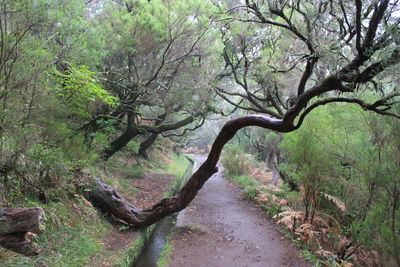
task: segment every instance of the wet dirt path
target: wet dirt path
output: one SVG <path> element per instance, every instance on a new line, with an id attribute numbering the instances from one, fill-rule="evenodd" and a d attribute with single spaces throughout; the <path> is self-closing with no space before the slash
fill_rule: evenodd
<path id="1" fill-rule="evenodd" d="M 299 257 L 299 250 L 279 232 L 273 222 L 265 217 L 263 211 L 254 204 L 242 198 L 240 189 L 230 181 L 223 178 L 220 171 L 211 178 L 207 182 L 188 208 L 181 212 L 178 217 L 178 229 L 173 240 L 174 247 L 169 266 L 172 267 L 183 266 L 187 267 L 192 266 L 199 267 L 203 266 L 212 267 L 247 267 L 312 266 L 309 262 Z M 206 157 L 196 155 L 197 166 L 204 161 Z M 187 225 L 192 225 L 192 227 L 183 227 Z"/>

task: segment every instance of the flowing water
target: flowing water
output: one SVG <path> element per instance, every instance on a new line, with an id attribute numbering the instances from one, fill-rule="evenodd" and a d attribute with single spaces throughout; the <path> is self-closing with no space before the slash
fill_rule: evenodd
<path id="1" fill-rule="evenodd" d="M 132 264 L 132 267 L 156 267 L 157 265 L 156 263 L 168 239 L 168 237 L 172 232 L 174 228 L 176 221 L 176 215 L 171 215 L 173 216 L 168 216 L 159 221 L 156 227 L 147 243 L 145 248 L 141 254 L 138 258 L 135 263 Z"/>
<path id="2" fill-rule="evenodd" d="M 130 267 L 157 267 L 157 261 L 165 245 L 175 226 L 176 220 L 178 213 L 176 213 L 160 220 L 157 224 L 155 228 L 150 236 L 146 242 L 145 247 L 138 258 L 136 260 Z M 181 184 L 178 189 L 180 189 L 183 185 L 190 177 L 192 173 L 194 166 L 194 162 L 188 157 L 187 157 L 190 163 L 183 177 Z"/>

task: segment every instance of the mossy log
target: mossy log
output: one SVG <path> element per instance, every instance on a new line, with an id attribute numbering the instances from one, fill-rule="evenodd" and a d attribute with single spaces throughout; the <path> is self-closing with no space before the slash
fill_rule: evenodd
<path id="1" fill-rule="evenodd" d="M 0 246 L 24 255 L 31 256 L 39 254 L 40 250 L 36 244 L 29 239 L 30 236 L 42 233 L 41 222 L 44 214 L 43 209 L 39 208 L 0 208 Z"/>

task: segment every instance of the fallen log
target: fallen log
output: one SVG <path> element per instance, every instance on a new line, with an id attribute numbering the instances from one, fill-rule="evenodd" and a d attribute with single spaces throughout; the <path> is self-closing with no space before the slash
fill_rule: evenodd
<path id="1" fill-rule="evenodd" d="M 84 197 L 90 201 L 94 206 L 99 208 L 112 214 L 116 218 L 125 222 L 128 224 L 135 225 L 137 224 L 139 213 L 140 215 L 141 210 L 134 207 L 126 200 L 122 197 L 121 197 L 117 191 L 100 180 L 98 179 L 88 180 L 91 182 L 85 185 L 90 190 L 85 190 Z"/>
<path id="2" fill-rule="evenodd" d="M 41 222 L 44 213 L 42 208 L 0 208 L 0 246 L 18 253 L 29 256 L 38 255 L 40 251 L 39 247 L 29 239 L 31 236 L 42 233 Z"/>

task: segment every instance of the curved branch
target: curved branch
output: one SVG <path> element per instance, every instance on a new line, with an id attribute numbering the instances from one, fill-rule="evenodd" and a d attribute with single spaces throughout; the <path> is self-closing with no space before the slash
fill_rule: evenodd
<path id="1" fill-rule="evenodd" d="M 241 105 L 243 99 L 247 99 L 243 97 L 239 103 L 236 103 L 231 100 L 227 97 L 221 93 L 217 91 L 216 92 L 218 96 L 219 96 L 227 102 L 233 106 L 242 110 L 257 112 L 261 112 L 260 110 L 250 107 L 246 107 Z"/>
<path id="2" fill-rule="evenodd" d="M 311 57 L 311 58 L 307 60 L 306 68 L 302 76 L 298 87 L 297 94 L 298 96 L 302 94 L 304 92 L 306 84 L 311 75 L 312 75 L 314 66 L 317 61 L 317 57 Z"/>
<path id="3" fill-rule="evenodd" d="M 265 108 L 260 105 L 262 104 L 257 103 L 255 99 L 253 98 L 257 98 L 256 96 L 251 93 L 247 91 L 246 90 L 247 96 L 239 93 L 231 93 L 224 90 L 222 88 L 216 87 L 216 91 L 217 95 L 224 99 L 227 102 L 235 107 L 236 107 L 243 110 L 252 111 L 266 114 L 272 116 L 276 118 L 281 118 L 283 117 L 281 113 L 279 113 L 273 111 Z M 240 105 L 241 101 L 240 103 L 236 103 L 226 96 L 223 94 L 226 94 L 232 96 L 237 96 L 241 97 L 241 100 L 245 99 L 246 100 L 253 104 L 255 108 L 251 107 L 247 107 Z M 278 111 L 279 112 L 279 108 Z"/>
<path id="4" fill-rule="evenodd" d="M 373 111 L 379 114 L 384 115 L 391 116 L 400 119 L 400 114 L 391 113 L 386 111 L 393 103 L 388 103 L 389 100 L 397 96 L 400 96 L 400 93 L 393 93 L 383 98 L 378 100 L 371 104 L 369 104 L 360 99 L 352 98 L 338 97 L 328 98 L 314 103 L 307 108 L 300 116 L 298 122 L 295 127 L 297 130 L 301 126 L 306 116 L 313 110 L 319 106 L 325 105 L 331 103 L 337 102 L 352 103 L 357 104 L 365 110 Z M 378 109 L 382 107 L 384 109 Z"/>
<path id="5" fill-rule="evenodd" d="M 181 137 L 185 135 L 187 131 L 193 131 L 199 128 L 204 124 L 206 117 L 207 116 L 204 116 L 201 121 L 192 128 L 185 128 L 181 134 L 167 134 L 161 133 L 163 137 Z"/>
<path id="6" fill-rule="evenodd" d="M 233 138 L 237 131 L 248 126 L 257 126 L 268 129 L 281 132 L 287 132 L 293 130 L 294 128 L 286 125 L 283 121 L 260 115 L 248 115 L 227 122 L 222 129 L 213 144 L 207 159 L 192 176 L 181 190 L 177 194 L 172 197 L 162 199 L 151 208 L 146 210 L 136 211 L 129 218 L 125 218 L 126 221 L 136 227 L 144 227 L 154 223 L 161 218 L 185 208 L 194 198 L 198 191 L 211 176 L 218 171 L 217 164 L 221 154 L 221 152 L 226 143 Z"/>
<path id="7" fill-rule="evenodd" d="M 396 48 L 392 53 L 390 57 L 377 62 L 372 64 L 369 66 L 363 71 L 358 75 L 356 76 L 355 81 L 357 83 L 365 83 L 369 81 L 375 77 L 378 74 L 390 66 L 394 65 L 400 62 L 400 48 Z"/>

